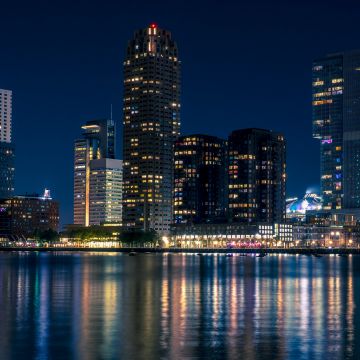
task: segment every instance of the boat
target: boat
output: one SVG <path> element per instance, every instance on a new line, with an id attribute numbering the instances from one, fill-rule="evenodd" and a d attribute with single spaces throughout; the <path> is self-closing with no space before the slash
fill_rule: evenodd
<path id="1" fill-rule="evenodd" d="M 317 258 L 322 257 L 322 255 L 315 253 L 311 255 L 315 256 L 313 257 L 319 257 Z"/>
<path id="2" fill-rule="evenodd" d="M 255 256 L 257 257 L 263 257 L 267 256 L 267 253 L 261 253 L 257 255 Z"/>
<path id="3" fill-rule="evenodd" d="M 232 253 L 228 253 L 224 255 L 227 257 L 233 257 L 233 254 Z"/>
<path id="4" fill-rule="evenodd" d="M 203 256 L 203 254 L 202 253 L 198 253 L 195 255 L 199 256 Z"/>
<path id="5" fill-rule="evenodd" d="M 338 256 L 343 257 L 348 257 L 349 255 L 350 254 L 339 253 Z"/>
<path id="6" fill-rule="evenodd" d="M 132 252 L 134 251 L 131 252 L 127 255 L 132 256 L 136 256 L 136 252 Z"/>

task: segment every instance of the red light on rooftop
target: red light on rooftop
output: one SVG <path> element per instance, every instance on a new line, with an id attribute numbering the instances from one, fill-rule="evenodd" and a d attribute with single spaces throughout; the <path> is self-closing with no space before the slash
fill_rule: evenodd
<path id="1" fill-rule="evenodd" d="M 157 28 L 157 24 L 156 23 L 152 23 L 150 26 L 150 28 L 154 29 Z"/>

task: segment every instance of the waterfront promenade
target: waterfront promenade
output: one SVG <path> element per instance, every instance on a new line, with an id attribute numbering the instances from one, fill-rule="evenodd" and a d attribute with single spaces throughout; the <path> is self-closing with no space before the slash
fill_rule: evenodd
<path id="1" fill-rule="evenodd" d="M 326 255 L 327 254 L 352 254 L 356 255 L 360 254 L 360 248 L 290 248 L 171 248 L 149 247 L 111 247 L 107 248 L 97 247 L 29 247 L 20 246 L 16 247 L 0 247 L 0 251 L 29 251 L 33 252 L 35 251 L 42 252 L 47 251 L 52 252 L 56 251 L 57 252 L 69 251 L 74 252 L 109 252 L 130 253 L 134 254 L 139 253 L 185 253 L 208 254 L 217 253 L 226 254 L 230 253 L 247 254 L 257 254 L 261 253 L 272 254 L 301 254 L 305 255 L 320 254 Z"/>

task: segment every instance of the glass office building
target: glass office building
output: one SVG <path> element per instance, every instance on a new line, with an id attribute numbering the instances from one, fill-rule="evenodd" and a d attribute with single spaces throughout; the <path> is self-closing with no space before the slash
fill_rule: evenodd
<path id="1" fill-rule="evenodd" d="M 83 131 L 82 138 L 75 141 L 74 150 L 74 224 L 86 226 L 110 222 L 121 223 L 121 216 L 122 208 L 121 199 L 122 177 L 122 160 L 115 160 L 115 140 L 116 132 L 114 120 L 102 119 L 98 120 L 88 121 L 82 128 Z"/>
<path id="2" fill-rule="evenodd" d="M 360 50 L 351 52 L 334 54 L 315 60 L 313 64 L 312 81 L 312 101 L 313 137 L 320 140 L 320 172 L 321 194 L 323 198 L 323 208 L 326 210 L 346 208 L 360 208 Z"/>

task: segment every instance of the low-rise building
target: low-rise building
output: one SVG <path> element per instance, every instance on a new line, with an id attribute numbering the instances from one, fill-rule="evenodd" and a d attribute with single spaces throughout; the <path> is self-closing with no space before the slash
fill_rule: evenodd
<path id="1" fill-rule="evenodd" d="M 51 229 L 51 230 L 58 231 L 59 225 L 59 205 L 57 201 L 52 200 L 49 190 L 45 190 L 43 197 L 37 194 L 18 196 L 14 196 L 10 198 L 0 200 L 0 239 L 5 240 L 18 240 L 27 239 L 33 237 L 36 232 L 39 232 Z"/>
<path id="2" fill-rule="evenodd" d="M 323 247 L 330 248 L 353 247 L 357 247 L 360 242 L 360 225 L 322 225 L 309 223 L 307 224 L 299 224 L 293 226 L 293 241 L 296 247 Z"/>
<path id="3" fill-rule="evenodd" d="M 223 223 L 219 224 L 199 224 L 177 225 L 172 227 L 172 234 L 170 238 L 170 246 L 187 248 L 194 247 L 211 247 L 259 247 L 263 246 L 280 247 L 289 247 L 293 246 L 293 242 L 292 225 L 283 223 L 268 224 L 266 223 Z"/>

